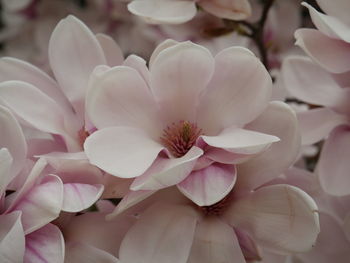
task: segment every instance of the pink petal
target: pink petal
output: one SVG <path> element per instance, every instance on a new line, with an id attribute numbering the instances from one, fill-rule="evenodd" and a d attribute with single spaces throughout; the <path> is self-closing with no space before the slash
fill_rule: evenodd
<path id="1" fill-rule="evenodd" d="M 158 111 L 157 106 L 150 91 L 141 75 L 135 70 L 131 68 L 122 66 L 113 68 L 104 73 L 98 80 L 93 83 L 88 93 L 87 102 L 87 109 L 88 115 L 94 125 L 99 129 L 114 126 L 126 126 L 137 127 L 148 130 L 151 134 L 156 134 L 162 132 L 162 127 L 159 122 Z"/>
<path id="2" fill-rule="evenodd" d="M 249 50 L 241 47 L 232 47 L 224 50 L 217 54 L 215 58 L 215 71 L 207 89 L 201 99 L 198 111 L 198 126 L 202 128 L 205 133 L 209 135 L 216 135 L 223 129 L 233 125 L 240 127 L 256 118 L 263 110 L 271 98 L 272 83 L 271 78 L 267 71 L 259 59 L 252 54 Z"/>
<path id="3" fill-rule="evenodd" d="M 190 20 L 195 16 L 196 12 L 196 7 L 194 1 L 185 1 L 153 0 L 146 1 L 134 0 L 128 6 L 128 10 L 133 14 L 139 16 L 144 19 L 147 23 L 156 24 L 164 24 L 162 23 L 171 24 L 178 24 L 186 22 Z"/>
<path id="4" fill-rule="evenodd" d="M 128 232 L 123 240 L 120 248 L 119 257 L 122 262 L 140 262 L 147 263 L 162 262 L 181 263 L 186 262 L 192 245 L 197 219 L 195 213 L 191 208 L 183 206 L 175 205 L 166 206 L 161 204 L 156 204 L 143 213 L 136 223 Z M 137 253 L 135 253 L 135 247 L 137 247 Z"/>
<path id="5" fill-rule="evenodd" d="M 227 150 L 227 151 L 239 154 L 255 154 L 266 150 L 272 143 L 280 141 L 278 137 L 258 132 L 243 129 L 235 128 L 228 128 L 216 136 L 201 136 L 202 139 L 209 145 L 213 147 L 220 148 Z"/>
<path id="6" fill-rule="evenodd" d="M 160 53 L 162 51 L 168 48 L 176 45 L 180 43 L 176 40 L 168 39 L 160 43 L 154 50 L 150 58 L 149 62 L 150 68 L 152 67 L 153 63 L 156 58 Z"/>
<path id="7" fill-rule="evenodd" d="M 178 184 L 182 181 L 189 175 L 193 168 L 197 160 L 204 152 L 199 148 L 194 146 L 184 156 L 180 158 L 176 158 L 158 157 L 149 169 L 142 175 L 135 179 L 130 188 L 130 189 L 134 191 L 141 190 L 157 190 Z"/>
<path id="8" fill-rule="evenodd" d="M 213 217 L 213 218 L 204 219 L 204 220 L 200 222 L 196 228 L 195 235 L 189 258 L 187 263 L 202 263 L 227 262 L 244 263 L 246 262 L 244 258 L 237 239 L 232 227 L 226 224 L 217 218 Z"/>
<path id="9" fill-rule="evenodd" d="M 123 198 L 129 191 L 130 186 L 134 179 L 132 178 L 129 179 L 119 178 L 115 176 L 108 174 L 103 175 L 102 183 L 105 189 L 101 198 L 103 199 L 118 198 Z"/>
<path id="10" fill-rule="evenodd" d="M 4 147 L 8 149 L 13 159 L 13 161 L 10 172 L 12 176 L 16 176 L 23 167 L 26 158 L 27 152 L 27 144 L 24 135 L 20 126 L 15 118 L 10 111 L 0 105 L 0 131 L 1 137 L 0 144 L 0 148 Z"/>
<path id="11" fill-rule="evenodd" d="M 0 257 L 3 262 L 23 262 L 23 259 L 25 247 L 25 241 L 22 224 L 21 223 L 21 213 L 16 211 L 9 214 L 0 215 Z"/>
<path id="12" fill-rule="evenodd" d="M 79 212 L 90 207 L 99 199 L 102 194 L 104 189 L 104 185 L 95 185 L 76 183 L 68 183 L 64 185 L 64 194 L 62 210 L 66 212 Z"/>
<path id="13" fill-rule="evenodd" d="M 293 164 L 299 153 L 301 141 L 297 123 L 297 119 L 294 112 L 287 104 L 280 102 L 271 102 L 265 112 L 258 117 L 258 118 L 244 128 L 256 131 L 277 136 L 281 141 L 274 143 L 264 152 L 252 159 L 238 166 L 238 171 L 240 175 L 237 183 L 242 187 L 250 189 L 256 188 L 278 176 L 286 169 Z"/>
<path id="14" fill-rule="evenodd" d="M 297 113 L 298 120 L 301 133 L 302 137 L 302 145 L 310 145 L 315 143 L 327 137 L 332 130 L 337 126 L 341 124 L 347 123 L 346 115 L 341 115 L 335 112 L 328 108 L 319 108 Z"/>
<path id="15" fill-rule="evenodd" d="M 118 263 L 118 262 L 117 258 L 116 258 L 110 254 L 102 250 L 95 247 L 91 246 L 81 243 L 73 242 L 71 242 L 66 244 L 66 253 L 65 262 L 68 263 L 75 263 L 79 262 L 90 263 L 94 263 L 98 262 L 105 263 Z"/>
<path id="16" fill-rule="evenodd" d="M 50 39 L 49 46 L 49 58 L 51 67 L 55 76 L 63 91 L 74 107 L 75 110 L 82 119 L 84 118 L 84 111 L 85 95 L 88 84 L 89 76 L 97 65 L 105 65 L 106 61 L 102 49 L 93 33 L 79 20 L 71 15 L 60 21 L 53 32 Z"/>
<path id="17" fill-rule="evenodd" d="M 107 63 L 107 65 L 113 67 L 113 66 L 117 66 L 122 64 L 124 59 L 122 51 L 116 42 L 110 36 L 103 34 L 97 34 L 96 37 L 104 53 Z"/>
<path id="18" fill-rule="evenodd" d="M 26 248 L 24 258 L 24 262 L 32 263 L 43 262 L 51 262 L 64 263 L 64 240 L 61 232 L 58 227 L 52 224 L 49 224 L 45 226 L 26 236 Z"/>
<path id="19" fill-rule="evenodd" d="M 55 81 L 48 75 L 40 69 L 24 61 L 14 58 L 8 57 L 4 57 L 0 59 L 0 82 L 13 80 L 22 81 L 30 84 L 34 86 L 51 98 L 59 105 L 69 113 L 73 114 L 71 107 L 67 99 L 62 92 Z"/>
<path id="20" fill-rule="evenodd" d="M 304 192 L 298 188 L 287 185 L 275 185 L 263 187 L 237 201 L 225 212 L 225 216 L 234 227 L 241 228 L 249 232 L 256 241 L 262 246 L 278 253 L 303 252 L 312 248 L 316 241 L 317 236 L 320 231 L 317 207 L 313 199 Z"/>
<path id="21" fill-rule="evenodd" d="M 350 126 L 344 125 L 336 128 L 332 132 L 326 141 L 322 149 L 320 158 L 318 163 L 317 170 L 318 175 L 321 185 L 325 192 L 334 195 L 341 196 L 350 194 L 350 187 L 349 189 L 350 179 L 349 175 L 350 167 L 349 159 L 350 153 Z"/>
<path id="22" fill-rule="evenodd" d="M 97 131 L 88 137 L 84 144 L 85 152 L 92 164 L 113 175 L 123 178 L 131 178 L 136 177 L 144 173 L 149 168 L 156 158 L 158 154 L 164 147 L 147 136 L 142 130 L 126 127 L 112 127 Z"/>
<path id="23" fill-rule="evenodd" d="M 15 174 L 11 174 L 10 171 L 13 162 L 13 158 L 9 152 L 6 148 L 1 148 L 0 151 L 0 200 L 1 200 L 9 184 L 14 178 Z"/>
<path id="24" fill-rule="evenodd" d="M 156 99 L 159 103 L 165 118 L 169 124 L 182 120 L 194 121 L 199 94 L 205 89 L 211 77 L 214 70 L 214 62 L 211 54 L 207 49 L 191 42 L 183 42 L 167 48 L 160 52 L 155 59 L 150 70 L 151 74 L 152 91 Z"/>
<path id="25" fill-rule="evenodd" d="M 313 29 L 299 29 L 295 32 L 295 36 L 297 40 L 296 43 L 299 46 L 316 62 L 328 71 L 334 73 L 342 73 L 350 70 L 350 63 L 349 61 L 350 57 L 349 53 L 350 47 L 350 43 L 345 42 L 341 40 L 328 37 L 323 34 L 317 30 Z"/>
<path id="26" fill-rule="evenodd" d="M 350 38 L 349 27 L 348 23 L 345 23 L 349 21 L 348 15 L 347 17 L 346 15 L 348 21 L 342 21 L 337 17 L 327 15 L 317 11 L 315 8 L 310 5 L 306 3 L 302 3 L 302 5 L 308 8 L 311 18 L 316 27 L 324 34 L 325 34 L 331 38 L 338 38 L 343 40 L 347 42 L 350 42 Z M 340 8 L 339 3 L 334 4 L 333 5 L 338 7 L 335 8 Z M 346 9 L 342 11 L 346 13 Z M 346 5 L 349 6 L 349 4 Z"/>
<path id="27" fill-rule="evenodd" d="M 57 218 L 61 210 L 63 199 L 63 185 L 61 180 L 57 176 L 51 175 L 47 175 L 39 185 L 35 186 L 20 199 L 16 203 L 12 210 L 18 210 L 22 212 L 22 221 L 24 230 L 26 234 L 31 233 L 36 230 Z"/>
<path id="28" fill-rule="evenodd" d="M 24 82 L 16 81 L 7 81 L 0 84 L 0 95 L 2 103 L 13 111 L 24 123 L 28 123 L 35 128 L 45 132 L 63 135 L 66 135 L 64 124 L 64 113 L 58 104 L 51 98 L 32 85 Z"/>
<path id="29" fill-rule="evenodd" d="M 333 76 L 307 58 L 303 57 L 290 57 L 284 61 L 282 70 L 284 83 L 290 94 L 301 100 L 302 100 L 311 104 L 337 107 L 342 102 L 344 95 L 344 88 L 343 90 L 332 77 Z"/>
<path id="30" fill-rule="evenodd" d="M 246 0 L 203 0 L 199 1 L 200 8 L 201 6 L 205 11 L 218 17 L 223 18 L 234 20 L 243 20 L 251 16 L 252 11 L 249 2 Z"/>
<path id="31" fill-rule="evenodd" d="M 124 66 L 130 67 L 136 70 L 144 80 L 148 87 L 149 85 L 150 87 L 150 75 L 149 71 L 147 67 L 147 62 L 142 58 L 136 55 L 129 55 L 125 60 L 123 63 Z"/>
<path id="32" fill-rule="evenodd" d="M 77 217 L 72 218 L 68 226 L 63 230 L 65 238 L 67 242 L 81 242 L 87 245 L 89 245 L 105 251 L 117 257 L 120 245 L 125 235 L 133 224 L 135 223 L 136 219 L 130 216 L 123 215 L 116 218 L 114 220 L 108 221 L 105 220 L 105 214 L 97 212 L 91 213 L 86 213 Z"/>
<path id="33" fill-rule="evenodd" d="M 155 193 L 155 191 L 151 191 L 142 190 L 138 191 L 131 191 L 126 195 L 125 195 L 121 201 L 114 210 L 114 211 L 107 215 L 105 219 L 110 220 L 128 209 L 138 203 L 144 200 L 150 196 Z"/>
<path id="34" fill-rule="evenodd" d="M 239 244 L 245 259 L 248 261 L 260 261 L 262 260 L 261 255 L 261 251 L 254 240 L 251 238 L 249 234 L 241 229 L 235 229 L 235 233 L 237 237 Z"/>
<path id="35" fill-rule="evenodd" d="M 232 190 L 234 185 L 236 181 L 236 170 L 235 166 L 231 165 L 218 164 L 214 163 L 206 168 L 192 172 L 185 180 L 178 184 L 178 188 L 184 195 L 190 199 L 195 203 L 200 206 L 209 206 L 214 204 L 218 202 L 226 196 Z"/>

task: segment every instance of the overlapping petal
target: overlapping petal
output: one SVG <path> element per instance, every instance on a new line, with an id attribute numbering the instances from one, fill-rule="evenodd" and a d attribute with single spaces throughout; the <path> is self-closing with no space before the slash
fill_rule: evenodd
<path id="1" fill-rule="evenodd" d="M 200 2 L 199 0 L 199 5 L 206 11 L 218 17 L 223 18 L 234 20 L 242 20 L 246 19 L 250 16 L 252 12 L 251 7 L 248 0 L 201 0 Z"/>

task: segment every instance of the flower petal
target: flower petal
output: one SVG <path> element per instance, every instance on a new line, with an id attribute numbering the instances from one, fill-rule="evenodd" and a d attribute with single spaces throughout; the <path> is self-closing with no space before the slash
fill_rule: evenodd
<path id="1" fill-rule="evenodd" d="M 212 56 L 207 49 L 191 42 L 183 42 L 162 50 L 156 57 L 153 62 L 152 66 L 150 70 L 151 74 L 151 88 L 153 93 L 161 108 L 165 118 L 168 124 L 182 120 L 191 121 L 195 121 L 196 108 L 200 92 L 205 89 L 211 77 L 214 70 L 214 61 Z"/>
<path id="2" fill-rule="evenodd" d="M 285 86 L 290 93 L 292 95 L 299 99 L 312 104 L 328 106 L 337 106 L 342 100 L 344 96 L 344 89 L 341 88 L 328 72 L 312 62 L 309 58 L 301 57 L 289 57 L 284 61 L 282 69 L 283 79 Z"/>
<path id="3" fill-rule="evenodd" d="M 8 57 L 4 57 L 0 59 L 0 82 L 13 80 L 22 81 L 30 84 L 38 88 L 42 92 L 52 99 L 64 109 L 73 114 L 71 107 L 67 99 L 62 92 L 55 81 L 48 75 L 40 69 L 24 61 L 14 58 Z"/>
<path id="4" fill-rule="evenodd" d="M 221 18 L 229 19 L 234 20 L 244 20 L 251 16 L 252 11 L 249 2 L 246 0 L 203 0 L 199 2 L 199 4 L 203 9 L 209 13 Z"/>
<path id="5" fill-rule="evenodd" d="M 104 53 L 107 63 L 107 65 L 113 67 L 113 66 L 117 66 L 122 64 L 124 59 L 122 51 L 116 42 L 110 36 L 103 34 L 100 33 L 96 35 L 96 39 L 97 39 Z"/>
<path id="6" fill-rule="evenodd" d="M 158 157 L 149 169 L 142 175 L 135 179 L 130 188 L 130 189 L 134 191 L 141 190 L 157 190 L 177 184 L 184 180 L 188 176 L 192 170 L 198 158 L 203 154 L 203 150 L 199 148 L 194 146 L 183 157 L 179 158 L 168 158 Z"/>
<path id="7" fill-rule="evenodd" d="M 21 222 L 21 213 L 16 211 L 9 214 L 0 215 L 0 258 L 5 262 L 23 262 L 23 258 L 25 249 L 25 239 Z"/>
<path id="8" fill-rule="evenodd" d="M 312 59 L 328 71 L 334 73 L 342 73 L 350 70 L 350 63 L 349 61 L 350 57 L 349 53 L 350 47 L 350 43 L 345 42 L 341 40 L 328 37 L 323 34 L 317 30 L 313 29 L 299 29 L 295 31 L 296 45 L 300 46 Z"/>
<path id="9" fill-rule="evenodd" d="M 31 233 L 36 230 L 58 217 L 59 213 L 61 210 L 63 199 L 63 185 L 61 180 L 57 176 L 51 175 L 47 175 L 39 185 L 35 186 L 19 200 L 15 203 L 17 204 L 11 210 L 18 210 L 22 212 L 22 221 L 24 230 L 26 234 Z"/>
<path id="10" fill-rule="evenodd" d="M 66 96 L 73 105 L 75 110 L 82 119 L 84 119 L 84 113 L 85 95 L 88 84 L 89 77 L 93 70 L 98 65 L 105 65 L 106 61 L 102 49 L 93 33 L 79 20 L 71 15 L 60 21 L 53 32 L 50 39 L 49 46 L 49 61 L 55 77 Z"/>
<path id="11" fill-rule="evenodd" d="M 10 171 L 13 161 L 13 159 L 11 155 L 7 149 L 5 148 L 1 148 L 0 151 L 0 199 L 1 199 L 6 190 L 6 189 L 9 184 L 14 178 L 15 177 L 14 175 L 16 174 L 11 174 Z"/>
<path id="12" fill-rule="evenodd" d="M 128 232 L 123 240 L 120 248 L 119 257 L 122 262 L 137 262 L 150 263 L 159 262 L 186 263 L 192 244 L 197 219 L 192 208 L 178 205 L 172 205 L 166 206 L 158 203 L 154 205 L 141 215 L 140 219 L 136 223 Z M 139 248 L 135 254 L 135 247 Z"/>
<path id="13" fill-rule="evenodd" d="M 162 23 L 171 24 L 178 24 L 186 22 L 192 19 L 195 15 L 197 10 L 194 2 L 190 1 L 185 1 L 153 0 L 148 0 L 147 2 L 138 0 L 135 0 L 128 4 L 128 10 L 133 14 L 139 16 L 145 20 L 145 22 L 153 24 L 164 24 Z"/>
<path id="14" fill-rule="evenodd" d="M 189 258 L 187 263 L 209 263 L 218 262 L 227 263 L 231 262 L 240 263 L 244 263 L 246 262 L 244 258 L 237 239 L 232 227 L 231 227 L 215 217 L 202 220 L 196 228 L 195 235 Z"/>
<path id="15" fill-rule="evenodd" d="M 92 246 L 90 246 L 86 244 L 75 242 L 70 242 L 66 244 L 66 253 L 65 262 L 68 263 L 75 263 L 79 262 L 90 263 L 94 263 L 98 262 L 105 263 L 118 263 L 119 261 L 115 257 L 108 253 L 102 250 Z"/>
<path id="16" fill-rule="evenodd" d="M 310 145 L 315 143 L 327 137 L 332 130 L 338 125 L 347 123 L 347 119 L 345 115 L 341 115 L 335 112 L 328 108 L 319 108 L 297 113 L 300 129 L 302 137 L 302 145 Z"/>
<path id="17" fill-rule="evenodd" d="M 162 128 L 159 122 L 157 106 L 151 93 L 144 80 L 136 70 L 129 67 L 121 66 L 110 69 L 106 72 L 96 81 L 93 84 L 89 90 L 87 100 L 87 109 L 88 115 L 94 125 L 99 129 L 114 126 L 127 126 L 136 127 L 147 130 L 151 134 L 157 134 L 161 132 Z"/>
<path id="18" fill-rule="evenodd" d="M 350 2 L 346 0 L 334 0 L 331 2 L 327 0 L 317 0 L 317 3 L 326 14 L 332 16 L 336 17 L 343 21 L 347 23 L 350 23 L 350 19 L 347 10 L 350 10 Z"/>
<path id="19" fill-rule="evenodd" d="M 225 215 L 231 224 L 236 227 L 244 229 L 249 232 L 256 241 L 262 246 L 282 254 L 293 252 L 303 252 L 309 250 L 315 244 L 317 236 L 320 230 L 316 204 L 310 196 L 298 188 L 287 185 L 274 185 L 262 188 L 235 202 L 227 211 Z"/>
<path id="20" fill-rule="evenodd" d="M 65 248 L 64 245 L 64 239 L 62 234 L 58 227 L 52 224 L 49 224 L 45 226 L 26 236 L 26 249 L 24 257 L 24 262 L 32 263 L 39 262 L 52 262 L 63 263 L 64 261 Z"/>
<path id="21" fill-rule="evenodd" d="M 150 68 L 151 68 L 155 59 L 160 53 L 162 51 L 170 47 L 177 45 L 179 42 L 175 40 L 171 39 L 166 39 L 157 46 L 154 50 L 150 58 L 149 62 Z"/>
<path id="22" fill-rule="evenodd" d="M 236 181 L 236 170 L 235 166 L 231 165 L 227 165 L 214 163 L 206 168 L 192 172 L 185 180 L 178 184 L 178 188 L 184 195 L 190 199 L 195 203 L 200 206 L 209 206 L 215 204 L 221 200 L 232 190 L 234 185 Z"/>
<path id="23" fill-rule="evenodd" d="M 271 102 L 263 114 L 262 114 L 255 120 L 246 126 L 245 128 L 277 136 L 281 141 L 272 144 L 266 151 L 244 163 L 238 165 L 238 171 L 239 175 L 237 184 L 241 187 L 250 189 L 254 189 L 278 176 L 286 169 L 293 164 L 299 153 L 301 142 L 301 140 L 296 116 L 294 111 L 285 103 L 275 101 L 277 102 Z"/>
<path id="24" fill-rule="evenodd" d="M 150 75 L 149 71 L 147 67 L 147 62 L 142 58 L 136 55 L 129 55 L 125 60 L 123 63 L 124 66 L 130 67 L 136 70 L 144 80 L 147 85 L 150 86 Z"/>
<path id="25" fill-rule="evenodd" d="M 198 126 L 202 128 L 206 135 L 215 135 L 225 128 L 235 125 L 240 127 L 256 118 L 263 110 L 271 98 L 272 84 L 271 77 L 261 62 L 247 49 L 240 47 L 230 47 L 217 54 L 215 58 L 215 71 L 206 91 L 203 93 L 198 110 Z"/>
<path id="26" fill-rule="evenodd" d="M 90 162 L 105 171 L 113 175 L 123 178 L 129 178 L 136 177 L 144 173 L 151 165 L 157 157 L 158 154 L 164 147 L 150 138 L 142 130 L 126 127 L 112 127 L 97 131 L 88 137 L 84 145 L 85 152 Z"/>
<path id="27" fill-rule="evenodd" d="M 320 183 L 325 192 L 334 195 L 341 196 L 350 194 L 349 183 L 350 185 L 350 179 L 349 175 L 350 165 L 348 158 L 350 154 L 350 126 L 346 125 L 342 125 L 333 130 L 323 146 L 317 168 L 318 178 L 319 176 Z"/>
<path id="28" fill-rule="evenodd" d="M 201 136 L 202 139 L 209 145 L 213 147 L 220 148 L 227 150 L 227 151 L 239 154 L 255 154 L 267 149 L 271 144 L 280 140 L 278 137 L 254 131 L 236 128 L 230 128 L 226 129 L 217 136 Z"/>
<path id="29" fill-rule="evenodd" d="M 77 183 L 65 183 L 64 186 L 64 194 L 62 210 L 66 212 L 79 212 L 90 207 L 99 199 L 102 194 L 104 189 L 103 185 L 96 185 Z"/>

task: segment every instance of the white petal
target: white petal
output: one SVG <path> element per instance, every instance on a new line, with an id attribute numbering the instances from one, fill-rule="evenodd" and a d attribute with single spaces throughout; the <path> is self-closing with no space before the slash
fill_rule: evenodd
<path id="1" fill-rule="evenodd" d="M 235 202 L 225 214 L 225 215 L 233 226 L 244 229 L 250 233 L 254 239 L 258 241 L 260 245 L 282 254 L 293 252 L 303 252 L 312 248 L 316 241 L 317 236 L 320 231 L 319 221 L 316 204 L 310 196 L 298 188 L 287 185 L 275 185 L 263 187 Z"/>
<path id="2" fill-rule="evenodd" d="M 252 12 L 251 7 L 249 1 L 245 0 L 203 0 L 199 2 L 199 4 L 203 9 L 209 13 L 221 18 L 224 18 L 232 20 L 242 20 L 246 19 L 250 16 Z"/>
<path id="3" fill-rule="evenodd" d="M 157 157 L 158 154 L 164 147 L 150 138 L 141 130 L 127 127 L 112 127 L 97 131 L 88 137 L 84 145 L 85 152 L 91 163 L 97 166 L 103 170 L 113 175 L 124 178 L 129 178 L 136 177 L 144 173 L 151 165 Z"/>

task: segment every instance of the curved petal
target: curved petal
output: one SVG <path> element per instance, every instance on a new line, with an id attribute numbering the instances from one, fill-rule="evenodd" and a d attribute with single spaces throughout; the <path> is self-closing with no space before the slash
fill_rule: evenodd
<path id="1" fill-rule="evenodd" d="M 321 185 L 325 192 L 334 195 L 341 196 L 350 194 L 350 188 L 349 190 L 350 180 L 349 174 L 350 168 L 350 164 L 348 158 L 350 154 L 350 126 L 346 125 L 342 125 L 333 130 L 323 146 L 317 168 L 317 172 Z"/>
<path id="2" fill-rule="evenodd" d="M 304 2 L 302 5 L 308 8 L 311 18 L 316 27 L 324 34 L 332 38 L 338 38 L 343 40 L 347 42 L 350 42 L 349 24 L 346 24 L 337 17 L 327 15 L 317 11 L 315 8 L 308 4 Z M 333 2 L 333 5 L 336 6 L 337 4 Z M 347 15 L 347 20 L 349 19 Z M 345 12 L 346 8 L 343 12 Z"/>
<path id="3" fill-rule="evenodd" d="M 106 61 L 102 49 L 93 33 L 79 20 L 71 15 L 60 21 L 53 32 L 50 39 L 49 46 L 49 58 L 50 64 L 56 79 L 60 85 L 61 89 L 72 104 L 75 110 L 82 119 L 84 119 L 84 113 L 85 95 L 88 84 L 89 77 L 93 70 L 98 65 L 105 65 Z"/>
<path id="4" fill-rule="evenodd" d="M 57 218 L 61 210 L 63 199 L 63 185 L 61 180 L 57 176 L 49 175 L 44 177 L 42 182 L 38 185 L 35 186 L 20 199 L 16 203 L 12 210 L 18 210 L 22 212 L 22 221 L 24 230 L 26 234 L 31 233 L 34 231 L 47 224 L 56 218 Z"/>
<path id="5" fill-rule="evenodd" d="M 229 19 L 234 20 L 244 20 L 251 16 L 252 12 L 251 7 L 249 1 L 245 0 L 202 0 L 198 2 L 200 3 L 199 4 L 203 9 L 209 13 L 221 18 Z"/>
<path id="6" fill-rule="evenodd" d="M 159 122 L 157 105 L 147 85 L 142 77 L 136 70 L 129 67 L 120 66 L 111 69 L 106 72 L 96 81 L 93 84 L 89 90 L 87 98 L 87 109 L 88 115 L 93 124 L 99 129 L 114 126 L 127 126 L 136 127 L 147 130 L 151 134 L 156 136 L 163 129 Z"/>
<path id="7" fill-rule="evenodd" d="M 23 229 L 21 222 L 21 213 L 17 211 L 9 214 L 0 215 L 0 258 L 6 262 L 23 262 L 23 258 L 25 249 L 25 239 Z"/>
<path id="8" fill-rule="evenodd" d="M 282 68 L 282 74 L 285 87 L 290 93 L 290 94 L 303 101 L 316 105 L 333 106 L 337 106 L 344 96 L 344 91 L 337 83 L 328 72 L 312 62 L 309 58 L 303 57 L 290 57 L 285 59 Z"/>
<path id="9" fill-rule="evenodd" d="M 327 137 L 332 130 L 338 125 L 347 123 L 347 119 L 345 115 L 341 115 L 335 112 L 328 108 L 318 108 L 302 112 L 297 113 L 302 139 L 302 145 L 310 145 L 315 143 Z"/>
<path id="10" fill-rule="evenodd" d="M 168 158 L 158 157 L 149 169 L 142 175 L 135 179 L 130 188 L 130 189 L 134 191 L 143 190 L 157 190 L 178 184 L 182 181 L 189 175 L 193 168 L 198 158 L 203 154 L 203 150 L 199 148 L 194 146 L 185 155 L 180 158 Z"/>
<path id="11" fill-rule="evenodd" d="M 205 48 L 188 41 L 177 44 L 162 50 L 156 57 L 153 62 L 152 66 L 150 70 L 151 74 L 150 82 L 152 91 L 161 108 L 165 118 L 168 123 L 176 122 L 182 120 L 191 121 L 195 121 L 196 108 L 200 92 L 205 89 L 214 71 L 214 61 L 212 56 L 209 51 Z"/>
<path id="12" fill-rule="evenodd" d="M 238 200 L 225 212 L 225 216 L 233 226 L 244 229 L 250 233 L 254 239 L 258 241 L 261 246 L 268 248 L 279 253 L 286 254 L 292 252 L 303 252 L 309 250 L 315 244 L 318 233 L 320 232 L 319 219 L 317 211 L 317 206 L 313 199 L 300 189 L 289 185 L 274 185 L 264 187 Z"/>
<path id="13" fill-rule="evenodd" d="M 147 62 L 142 58 L 136 55 L 129 55 L 125 60 L 123 63 L 124 66 L 130 67 L 136 70 L 144 80 L 147 85 L 150 86 L 150 75 L 149 71 L 147 67 Z"/>
<path id="14" fill-rule="evenodd" d="M 234 128 L 226 129 L 217 136 L 201 136 L 202 139 L 209 145 L 213 147 L 220 148 L 234 153 L 241 154 L 255 154 L 263 151 L 267 149 L 271 144 L 280 140 L 279 138 L 275 136 L 253 131 L 244 129 Z"/>
<path id="15" fill-rule="evenodd" d="M 256 118 L 264 109 L 267 105 L 270 99 L 272 90 L 272 83 L 271 78 L 264 66 L 249 50 L 241 47 L 232 47 L 224 50 L 217 54 L 215 58 L 215 72 L 210 82 L 201 99 L 198 111 L 198 126 L 202 128 L 205 134 L 212 135 L 216 135 L 223 129 L 234 125 L 240 127 Z"/>
<path id="16" fill-rule="evenodd" d="M 326 36 L 317 30 L 313 29 L 299 29 L 295 31 L 296 45 L 300 46 L 312 59 L 328 71 L 334 73 L 342 73 L 350 70 L 350 63 L 349 61 L 350 57 L 349 53 L 350 47 L 350 43 L 345 42 L 339 39 L 330 38 Z"/>
<path id="17" fill-rule="evenodd" d="M 10 111 L 0 105 L 0 132 L 1 136 L 0 143 L 0 148 L 7 148 L 11 155 L 13 160 L 10 173 L 13 176 L 17 175 L 23 167 L 26 158 L 27 152 L 27 144 L 24 135 L 20 126 L 15 118 Z M 0 194 L 1 192 L 1 185 L 0 187 Z"/>
<path id="18" fill-rule="evenodd" d="M 162 51 L 168 48 L 176 45 L 180 43 L 179 42 L 175 40 L 171 39 L 166 39 L 158 45 L 157 46 L 152 53 L 152 54 L 149 61 L 149 67 L 151 68 L 153 64 L 153 63 L 156 58 L 160 53 Z"/>
<path id="19" fill-rule="evenodd" d="M 104 185 L 94 185 L 78 183 L 65 183 L 64 186 L 64 195 L 62 207 L 62 210 L 66 212 L 79 212 L 90 207 L 99 199 L 102 194 L 104 189 Z"/>
<path id="20" fill-rule="evenodd" d="M 0 94 L 1 102 L 15 113 L 22 120 L 36 128 L 42 131 L 57 134 L 65 134 L 64 127 L 64 113 L 57 103 L 51 98 L 30 84 L 18 81 L 7 81 L 0 84 Z"/>
<path id="21" fill-rule="evenodd" d="M 67 99 L 62 92 L 55 81 L 48 75 L 44 72 L 38 68 L 24 61 L 14 58 L 8 57 L 4 57 L 0 59 L 0 82 L 13 80 L 22 81 L 30 84 L 36 87 L 41 91 L 51 98 L 56 102 L 64 109 L 71 114 L 73 114 L 71 107 Z"/>
<path id="22" fill-rule="evenodd" d="M 187 197 L 195 203 L 200 206 L 209 206 L 214 204 L 218 202 L 228 195 L 233 188 L 236 181 L 236 170 L 235 166 L 231 165 L 227 165 L 214 163 L 206 168 L 192 172 L 187 178 L 177 185 L 179 190 Z"/>
<path id="23" fill-rule="evenodd" d="M 26 248 L 24 258 L 24 262 L 32 263 L 41 262 L 53 262 L 62 263 L 64 262 L 65 252 L 64 239 L 62 234 L 58 227 L 52 224 L 49 224 L 45 226 L 26 236 Z"/>
<path id="24" fill-rule="evenodd" d="M 0 199 L 2 199 L 3 195 L 5 192 L 7 187 L 14 178 L 15 174 L 11 175 L 10 170 L 13 162 L 13 158 L 9 152 L 6 148 L 1 148 L 0 151 Z"/>
<path id="25" fill-rule="evenodd" d="M 114 39 L 107 35 L 100 33 L 96 35 L 96 39 L 97 39 L 104 53 L 104 55 L 106 59 L 107 65 L 112 67 L 115 66 L 121 65 L 123 63 L 124 59 L 122 51 L 118 45 L 114 40 Z"/>
<path id="26" fill-rule="evenodd" d="M 282 102 L 271 102 L 264 113 L 246 127 L 248 129 L 277 136 L 281 141 L 274 143 L 265 151 L 256 157 L 238 166 L 238 172 L 240 175 L 237 183 L 242 187 L 252 189 L 256 188 L 278 176 L 286 169 L 293 164 L 299 153 L 301 142 L 301 140 L 296 116 L 293 110 L 286 104 Z"/>
<path id="27" fill-rule="evenodd" d="M 244 263 L 246 262 L 244 258 L 236 236 L 233 230 L 233 228 L 219 220 L 218 218 L 212 217 L 199 222 L 196 228 L 195 235 L 189 258 L 187 263 L 209 263 L 218 262 L 227 263 L 231 262 L 240 263 Z"/>
<path id="28" fill-rule="evenodd" d="M 137 0 L 133 0 L 128 6 L 128 10 L 135 15 L 139 16 L 145 20 L 145 22 L 153 24 L 178 24 L 186 22 L 192 19 L 195 15 L 197 10 L 194 1 L 184 1 L 154 0 L 143 1 Z"/>
<path id="29" fill-rule="evenodd" d="M 88 137 L 84 145 L 85 152 L 90 162 L 105 171 L 113 175 L 123 178 L 129 178 L 136 177 L 144 173 L 151 165 L 157 157 L 157 156 L 164 147 L 150 138 L 141 130 L 128 127 L 112 127 L 97 131 Z"/>
<path id="30" fill-rule="evenodd" d="M 325 0 L 317 0 L 317 3 L 326 14 L 332 16 L 336 17 L 345 22 L 350 24 L 350 19 L 347 10 L 350 10 L 350 2 L 346 0 L 334 0 L 330 2 L 331 1 Z"/>
<path id="31" fill-rule="evenodd" d="M 80 262 L 89 263 L 94 263 L 98 262 L 103 263 L 118 263 L 119 261 L 115 257 L 108 253 L 102 250 L 92 246 L 87 245 L 87 244 L 75 242 L 70 242 L 66 244 L 66 251 L 65 262 L 68 263 L 76 263 Z"/>
<path id="32" fill-rule="evenodd" d="M 155 204 L 144 213 L 136 223 L 128 232 L 123 240 L 120 248 L 119 257 L 122 262 L 137 262 L 150 263 L 159 262 L 186 263 L 192 245 L 197 219 L 192 208 L 176 205 L 171 205 L 167 206 L 160 204 Z M 139 248 L 135 254 L 135 247 Z"/>

